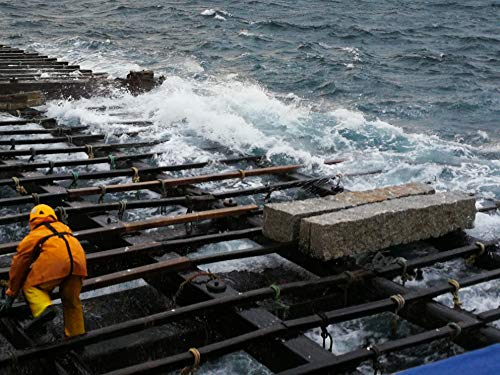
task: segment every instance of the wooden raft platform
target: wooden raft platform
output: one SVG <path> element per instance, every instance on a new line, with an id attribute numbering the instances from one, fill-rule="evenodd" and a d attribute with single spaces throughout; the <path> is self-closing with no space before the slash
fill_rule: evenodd
<path id="1" fill-rule="evenodd" d="M 450 293 L 460 298 L 460 289 L 500 278 L 500 262 L 496 241 L 477 245 L 475 239 L 457 235 L 434 241 L 414 243 L 421 256 L 404 259 L 394 249 L 382 252 L 390 261 L 383 265 L 358 264 L 347 258 L 324 262 L 302 255 L 296 241 L 281 243 L 272 241 L 262 235 L 262 208 L 278 191 L 296 190 L 306 197 L 334 195 L 341 191 L 337 176 L 314 178 L 299 173 L 300 165 L 272 165 L 261 156 L 235 155 L 221 148 L 224 159 L 163 166 L 148 164 L 159 154 L 150 151 L 151 143 L 106 144 L 104 134 L 90 134 L 88 128 L 66 126 L 29 109 L 16 112 L 20 119 L 0 122 L 0 187 L 10 190 L 0 198 L 0 209 L 15 208 L 17 212 L 0 217 L 0 224 L 13 232 L 26 226 L 31 206 L 39 202 L 51 204 L 83 243 L 88 255 L 89 276 L 84 285 L 84 292 L 96 292 L 83 298 L 88 334 L 68 341 L 56 335 L 61 325 L 41 333 L 25 330 L 29 313 L 23 300 L 15 304 L 15 318 L 0 318 L 0 372 L 76 374 L 140 374 L 161 373 L 187 368 L 194 371 L 198 366 L 227 354 L 243 350 L 274 373 L 287 374 L 355 372 L 358 364 L 370 360 L 378 370 L 384 355 L 443 339 L 450 340 L 467 350 L 500 342 L 500 330 L 488 324 L 500 318 L 500 308 L 477 314 L 460 308 L 457 299 L 454 310 L 434 301 L 435 297 Z M 393 333 L 387 333 L 388 340 L 339 355 L 332 354 L 331 343 L 336 340 L 328 330 L 329 325 L 387 312 L 394 315 Z M 459 258 L 477 266 L 477 273 L 451 283 L 443 282 L 428 288 L 407 288 L 404 281 L 422 273 L 422 268 Z M 252 272 L 252 258 L 277 253 L 287 265 L 307 272 Z M 1 46 L 0 59 L 24 67 L 36 62 L 43 66 L 52 66 L 50 59 Z M 195 253 L 203 246 L 244 239 L 253 245 L 248 249 L 213 253 Z M 216 273 L 205 269 L 235 259 L 249 261 L 246 272 Z M 8 278 L 9 255 L 16 251 L 14 242 L 0 244 L 0 271 L 2 280 Z M 260 186 L 206 189 L 203 184 L 219 181 L 250 181 L 260 181 Z M 319 327 L 323 333 L 323 347 L 304 335 L 305 331 Z M 419 331 L 408 335 L 397 331 L 403 319 L 415 325 Z M 210 165 L 222 166 L 224 173 L 196 172 Z M 67 160 L 60 156 L 84 151 L 88 157 Z M 0 83 L 0 90 L 8 86 L 13 93 L 20 89 L 17 82 Z M 108 170 L 86 171 L 86 166 L 109 165 Z M 141 220 L 130 220 L 129 213 L 139 209 Z M 108 178 L 127 178 L 130 182 L 108 183 Z M 39 124 L 36 130 L 22 130 L 27 124 Z M 46 147 L 51 143 L 64 143 L 60 148 Z M 117 288 L 101 295 L 103 287 Z M 50 137 L 40 139 L 38 133 Z"/>

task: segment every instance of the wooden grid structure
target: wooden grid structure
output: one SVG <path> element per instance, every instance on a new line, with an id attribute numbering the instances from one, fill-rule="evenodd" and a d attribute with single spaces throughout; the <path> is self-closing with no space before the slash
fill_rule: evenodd
<path id="1" fill-rule="evenodd" d="M 103 299 L 134 301 L 154 305 L 158 300 L 169 301 L 170 306 L 153 309 L 146 307 L 132 318 L 119 318 L 123 312 L 110 301 L 108 320 L 81 337 L 66 341 L 40 342 L 39 337 L 25 329 L 22 321 L 28 312 L 22 300 L 14 306 L 16 318 L 0 318 L 1 341 L 8 348 L 0 357 L 0 372 L 79 374 L 150 374 L 183 369 L 195 371 L 199 364 L 242 349 L 275 373 L 290 374 L 354 372 L 361 362 L 369 360 L 378 368 L 380 356 L 441 339 L 448 339 L 468 350 L 500 341 L 500 330 L 488 324 L 500 318 L 500 307 L 477 315 L 457 307 L 452 309 L 432 300 L 439 295 L 458 292 L 456 285 L 445 283 L 427 289 L 410 289 L 391 280 L 398 276 L 404 278 L 436 263 L 461 258 L 474 264 L 483 271 L 458 281 L 461 289 L 500 278 L 500 261 L 495 243 L 476 244 L 474 239 L 459 237 L 419 245 L 427 249 L 427 255 L 379 267 L 360 266 L 348 261 L 323 263 L 302 256 L 295 243 L 273 243 L 261 235 L 262 203 L 276 191 L 306 188 L 307 194 L 324 195 L 340 191 L 334 178 L 312 178 L 299 173 L 299 165 L 271 165 L 259 156 L 231 155 L 222 160 L 153 167 L 146 162 L 158 154 L 146 151 L 150 143 L 105 144 L 103 134 L 89 134 L 86 127 L 67 127 L 32 110 L 17 112 L 23 118 L 0 122 L 0 158 L 0 185 L 12 188 L 11 196 L 0 198 L 0 208 L 19 207 L 19 213 L 0 217 L 0 225 L 26 224 L 30 205 L 40 202 L 53 205 L 83 243 L 88 255 L 89 276 L 84 283 L 84 292 L 143 279 L 147 287 L 122 289 Z M 420 333 L 398 338 L 340 355 L 333 354 L 327 344 L 333 339 L 326 330 L 329 325 L 378 314 L 387 311 L 422 328 Z M 231 282 L 229 277 L 201 270 L 202 265 L 260 256 L 275 254 L 308 271 L 309 279 L 296 278 L 274 284 Z M 45 57 L 6 47 L 0 47 L 0 89 L 5 80 L 33 68 L 51 69 L 65 78 L 73 66 Z M 237 239 L 252 240 L 256 245 L 249 249 L 205 255 L 188 255 L 203 246 Z M 213 191 L 200 188 L 199 184 L 214 181 L 251 179 L 258 175 L 269 182 L 256 187 Z M 123 221 L 126 210 L 159 208 L 165 213 L 171 207 L 182 207 L 185 214 L 162 215 L 137 221 Z M 304 331 L 321 326 L 325 341 L 323 348 L 305 336 Z M 59 172 L 59 168 L 78 168 L 99 164 L 109 165 L 109 170 L 82 172 Z M 122 200 L 117 194 L 148 190 L 148 199 Z M 212 163 L 225 166 L 227 172 L 204 174 L 195 172 Z M 15 252 L 16 242 L 0 244 L 0 254 L 7 255 Z M 63 160 L 59 155 L 85 151 L 89 158 Z M 131 178 L 131 183 L 108 184 L 99 180 L 116 177 Z M 82 302 L 88 314 L 95 306 L 91 298 Z M 32 123 L 42 125 L 40 130 L 23 130 L 22 126 Z M 172 173 L 191 170 L 192 176 L 175 177 Z M 1 279 L 8 278 L 8 264 L 2 264 Z M 64 147 L 43 147 L 51 143 L 65 143 Z M 76 186 L 81 179 L 92 184 L 82 187 Z M 38 139 L 36 134 L 46 134 L 49 138 Z M 146 288 L 149 294 L 137 295 Z"/>

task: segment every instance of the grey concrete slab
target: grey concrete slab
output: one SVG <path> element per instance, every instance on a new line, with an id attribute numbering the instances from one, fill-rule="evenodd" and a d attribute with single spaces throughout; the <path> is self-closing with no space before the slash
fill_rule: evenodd
<path id="1" fill-rule="evenodd" d="M 325 261 L 340 257 L 368 251 L 376 251 L 387 247 L 440 236 L 455 230 L 469 228 L 473 226 L 476 211 L 475 206 L 475 198 L 460 192 L 449 192 L 429 195 L 412 196 L 359 206 L 341 211 L 308 218 L 301 220 L 299 248 L 311 256 Z"/>
<path id="2" fill-rule="evenodd" d="M 434 189 L 430 185 L 418 183 L 403 184 L 405 185 L 391 186 L 372 190 L 356 192 L 345 192 L 336 195 L 298 201 L 287 202 L 265 205 L 263 231 L 266 236 L 276 241 L 283 242 L 297 241 L 300 227 L 300 220 L 305 218 L 342 210 L 361 205 L 392 199 L 396 199 L 408 196 L 434 193 Z"/>

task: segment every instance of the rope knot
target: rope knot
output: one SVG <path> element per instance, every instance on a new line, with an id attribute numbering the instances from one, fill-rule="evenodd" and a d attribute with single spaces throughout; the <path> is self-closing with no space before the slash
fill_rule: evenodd
<path id="1" fill-rule="evenodd" d="M 391 332 L 393 336 L 396 336 L 398 327 L 399 315 L 400 310 L 404 308 L 406 302 L 404 297 L 400 294 L 395 294 L 397 295 L 392 295 L 390 298 L 392 302 L 396 305 L 393 319 L 391 322 Z"/>
<path id="2" fill-rule="evenodd" d="M 15 185 L 15 191 L 21 195 L 27 195 L 28 193 L 26 189 L 20 184 L 20 181 L 18 177 L 12 177 L 12 179 Z"/>
<path id="3" fill-rule="evenodd" d="M 451 293 L 452 293 L 453 301 L 454 305 L 454 309 L 461 309 L 461 306 L 462 304 L 459 298 L 458 292 L 460 288 L 460 285 L 458 281 L 454 279 L 449 279 L 448 282 L 454 289 Z"/>
<path id="4" fill-rule="evenodd" d="M 451 322 L 446 325 L 454 330 L 454 333 L 452 337 L 453 339 L 457 337 L 461 334 L 462 330 L 462 328 L 458 323 L 454 322 Z"/>
<path id="5" fill-rule="evenodd" d="M 465 260 L 466 264 L 470 265 L 474 265 L 475 263 L 486 251 L 485 245 L 481 242 L 480 243 L 479 241 L 474 244 L 479 248 L 479 252 L 475 254 L 473 254 L 468 258 Z"/>
<path id="6" fill-rule="evenodd" d="M 88 159 L 94 159 L 94 157 L 93 146 L 89 144 L 87 144 L 85 145 L 87 156 L 88 154 Z"/>
<path id="7" fill-rule="evenodd" d="M 194 358 L 194 362 L 193 365 L 186 367 L 181 370 L 181 375 L 193 375 L 198 369 L 200 365 L 201 361 L 201 355 L 198 349 L 194 348 L 190 348 L 188 352 L 192 354 Z"/>
<path id="8" fill-rule="evenodd" d="M 131 167 L 131 169 L 134 173 L 133 177 L 132 178 L 132 182 L 135 183 L 139 183 L 140 181 L 139 171 L 138 168 L 134 167 Z"/>

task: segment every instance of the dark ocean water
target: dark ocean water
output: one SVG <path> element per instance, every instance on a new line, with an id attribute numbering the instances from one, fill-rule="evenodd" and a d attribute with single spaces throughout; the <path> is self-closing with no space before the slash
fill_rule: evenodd
<path id="1" fill-rule="evenodd" d="M 277 93 L 294 93 L 315 103 L 331 107 L 345 106 L 405 128 L 452 137 L 458 136 L 475 137 L 477 130 L 483 130 L 495 137 L 499 137 L 500 103 L 499 95 L 500 79 L 500 1 L 405 0 L 401 1 L 210 1 L 171 1 L 149 0 L 89 1 L 63 0 L 59 1 L 13 0 L 0 2 L 0 37 L 5 43 L 26 46 L 37 43 L 66 55 L 70 49 L 82 55 L 78 57 L 85 60 L 85 54 L 122 57 L 130 63 L 171 72 L 176 70 L 176 60 L 192 57 L 210 74 L 237 73 L 260 84 Z M 200 16 L 208 9 L 216 10 L 214 15 Z"/>
<path id="2" fill-rule="evenodd" d="M 383 169 L 381 174 L 343 180 L 347 188 L 360 189 L 412 181 L 430 181 L 439 190 L 459 189 L 476 194 L 479 199 L 500 199 L 500 1 L 403 0 L 357 1 L 176 1 L 0 0 L 0 43 L 36 50 L 115 76 L 123 76 L 131 69 L 150 68 L 168 77 L 162 86 L 149 93 L 135 97 L 120 92 L 111 97 L 50 102 L 47 106 L 48 114 L 70 124 L 82 123 L 99 132 L 141 131 L 141 138 L 165 141 L 155 148 L 165 153 L 157 162 L 162 164 L 221 157 L 203 148 L 208 143 L 221 145 L 232 151 L 267 155 L 271 160 L 304 163 L 309 174 L 327 174 Z M 384 319 L 353 321 L 332 327 L 338 353 L 363 345 L 366 336 L 384 336 Z M 205 373 L 267 373 L 244 354 L 238 353 L 208 369 Z M 474 290 L 467 299 L 471 309 L 483 310 L 497 306 L 500 301 L 499 282 L 492 282 L 486 287 Z M 484 239 L 500 238 L 500 215 L 477 214 L 476 227 L 469 233 Z M 469 272 L 452 263 L 427 271 L 428 280 L 444 280 L 455 272 Z M 442 353 L 429 346 L 428 351 L 402 357 L 417 364 L 426 359 L 443 357 Z M 149 129 L 117 126 L 114 121 L 139 118 L 153 122 Z M 323 166 L 323 159 L 346 157 L 347 162 L 331 167 Z M 319 333 L 311 331 L 309 336 L 320 342 Z M 108 106 L 107 111 L 96 111 L 95 106 Z"/>

